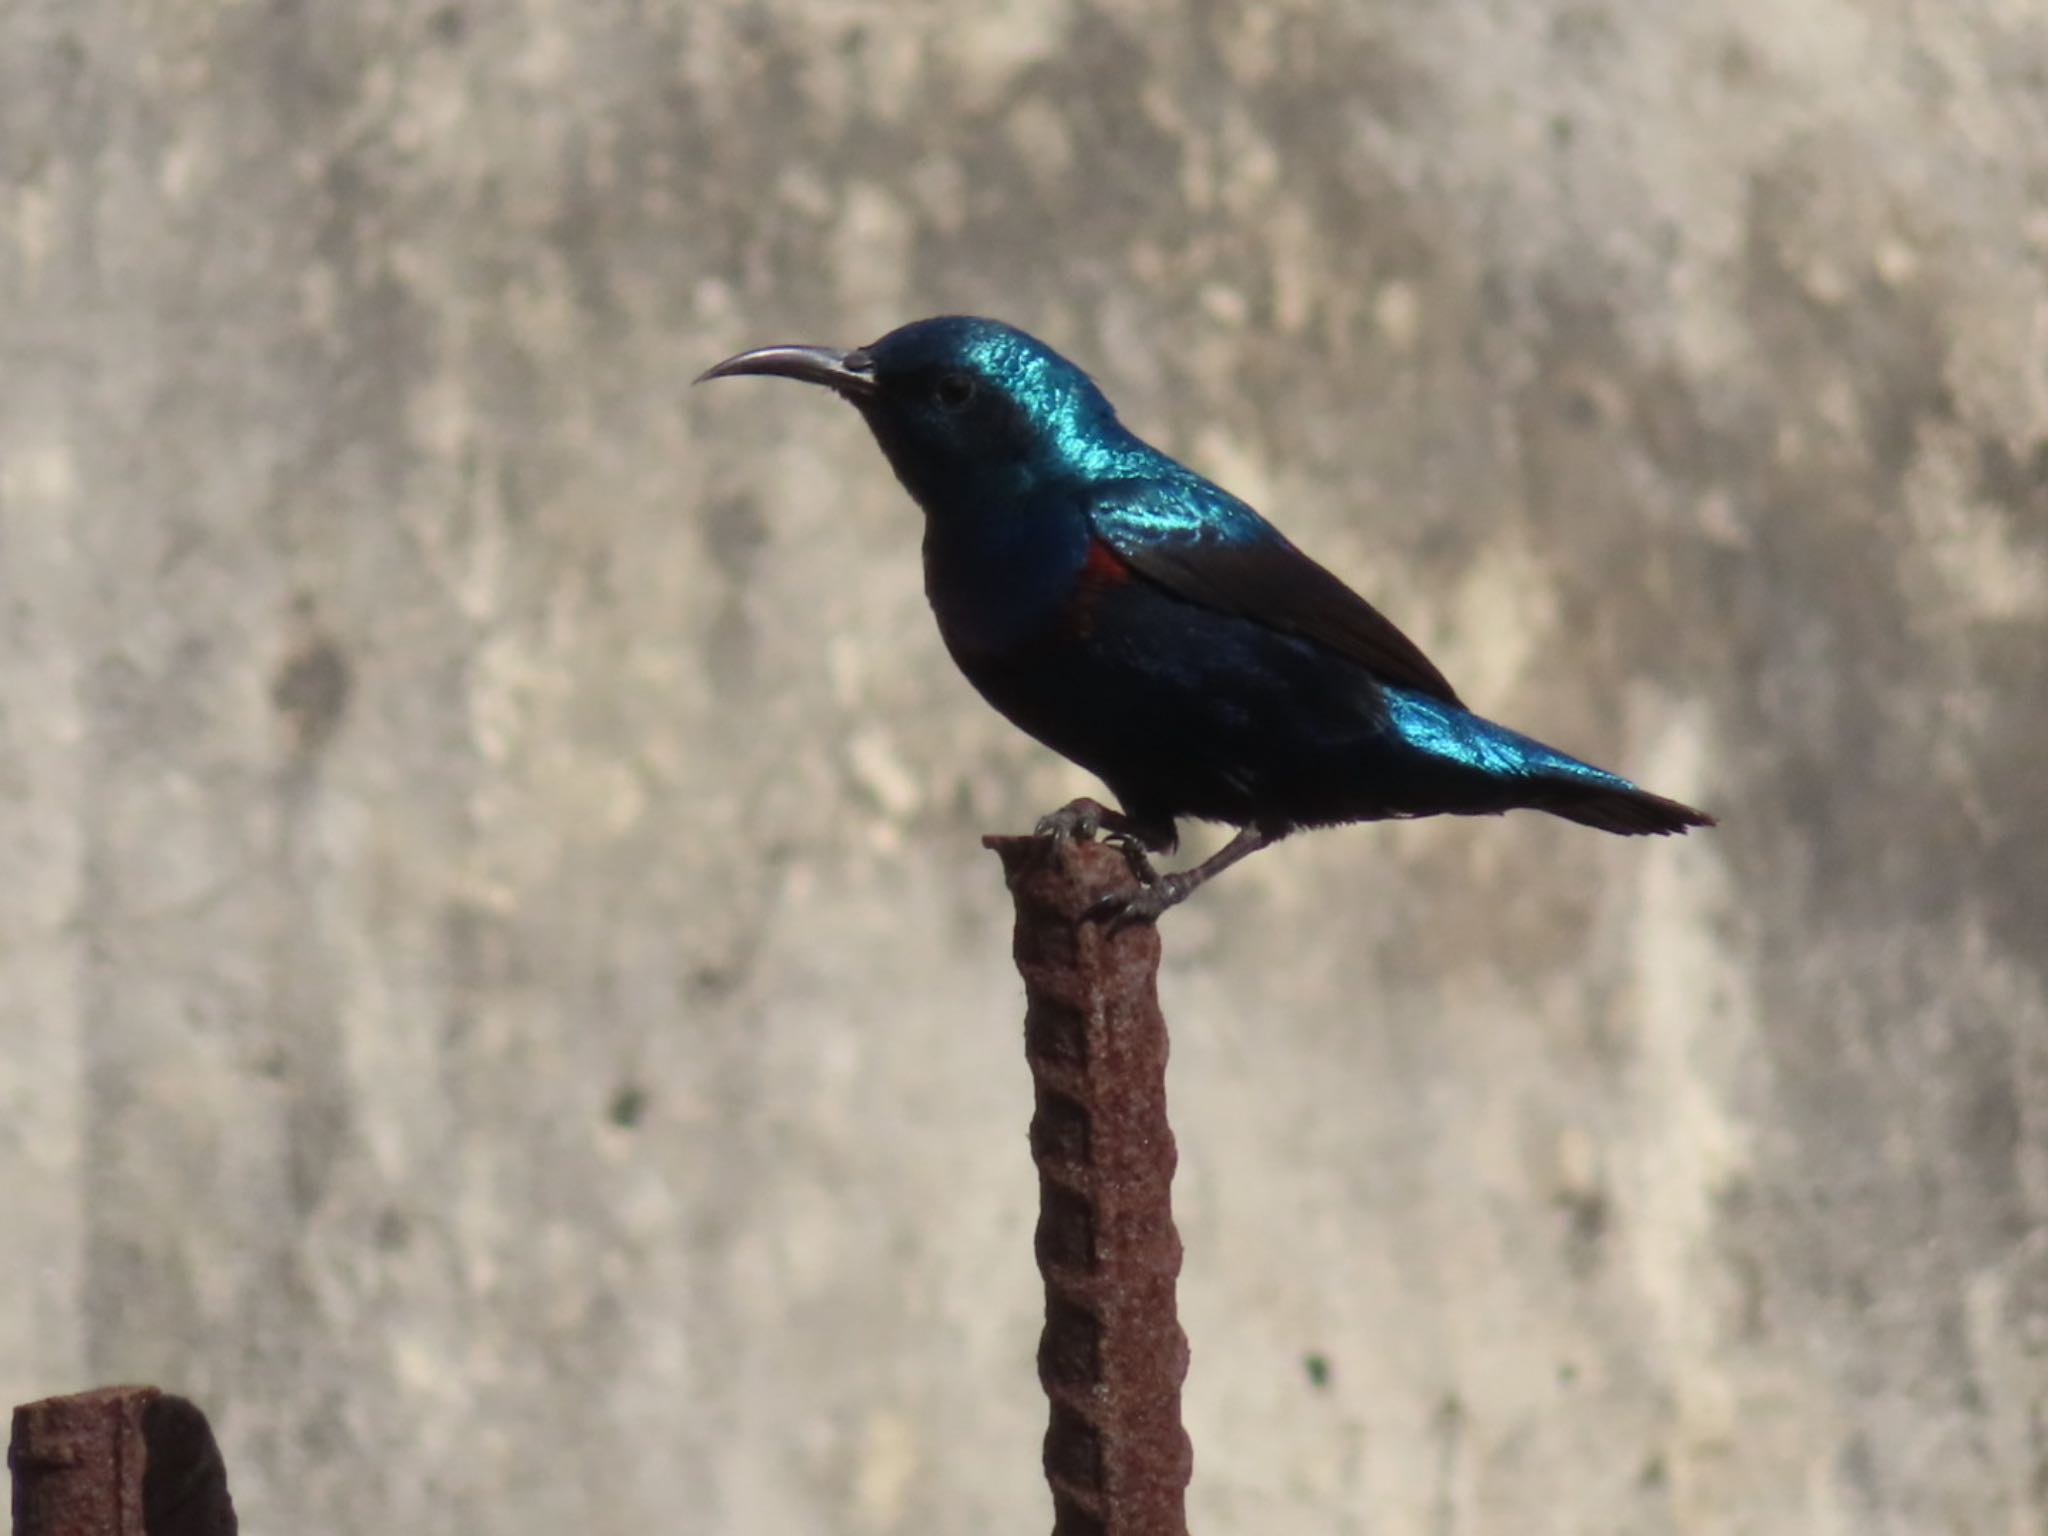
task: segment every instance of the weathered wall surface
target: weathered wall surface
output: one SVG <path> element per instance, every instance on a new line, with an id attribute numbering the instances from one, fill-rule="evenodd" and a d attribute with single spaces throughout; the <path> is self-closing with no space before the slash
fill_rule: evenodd
<path id="1" fill-rule="evenodd" d="M 944 660 L 918 590 L 916 519 L 848 411 L 791 385 L 685 386 L 726 351 L 774 339 L 858 343 L 915 314 L 967 308 L 1017 320 L 1093 367 L 1136 426 L 1245 493 L 1409 627 L 1480 707 L 1726 815 L 1720 833 L 1648 847 L 1537 818 L 1331 832 L 1262 856 L 1168 920 L 1198 1528 L 1210 1532 L 2044 1532 L 2048 1510 L 2048 20 L 2025 0 L 1192 6 L 1157 3 L 244 3 L 15 0 L 0 21 L 0 1399 L 145 1377 L 214 1411 L 252 1530 L 1034 1531 L 1044 1529 L 1025 1075 L 998 870 L 976 844 L 1087 784 L 986 712 Z"/>

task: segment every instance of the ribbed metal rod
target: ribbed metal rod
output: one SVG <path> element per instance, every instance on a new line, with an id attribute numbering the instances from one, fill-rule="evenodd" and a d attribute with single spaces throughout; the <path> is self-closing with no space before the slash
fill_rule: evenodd
<path id="1" fill-rule="evenodd" d="M 1016 909 L 1014 954 L 1026 991 L 1025 1050 L 1036 1088 L 1030 1143 L 1040 1177 L 1040 1214 L 1035 1244 L 1047 1301 L 1037 1368 L 1051 1408 L 1043 1460 L 1054 1503 L 1054 1536 L 1186 1536 L 1185 1497 L 1193 1459 L 1179 1410 L 1189 1351 L 1176 1314 L 1176 1284 L 1183 1254 L 1169 1199 L 1177 1152 L 1165 1109 L 1167 1031 L 1157 1001 L 1158 933 L 1150 922 L 1114 928 L 1086 915 L 1105 895 L 1134 888 L 1124 856 L 1106 845 L 1016 837 L 986 839 L 1002 861 Z"/>

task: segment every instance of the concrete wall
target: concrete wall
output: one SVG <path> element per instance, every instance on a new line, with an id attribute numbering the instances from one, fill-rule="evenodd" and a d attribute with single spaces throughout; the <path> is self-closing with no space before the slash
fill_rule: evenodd
<path id="1" fill-rule="evenodd" d="M 1015 828 L 1089 782 L 1002 725 L 951 671 L 919 593 L 917 520 L 849 411 L 788 385 L 685 386 L 726 351 L 772 339 L 859 343 L 912 315 L 966 308 L 1022 322 L 1093 368 L 1135 426 L 1251 498 L 1404 623 L 1483 709 L 1725 815 L 1721 832 L 1649 847 L 1537 818 L 1328 832 L 1262 855 L 1167 922 L 1197 1528 L 1211 1532 L 2043 1533 L 2048 1510 L 2048 23 L 2026 0 L 1268 4 L 364 0 L 15 0 L 0 25 L 0 1400 L 137 1377 L 194 1394 L 214 1412 L 254 1531 L 1043 1531 L 1027 1095 L 1003 892 L 978 832 Z"/>

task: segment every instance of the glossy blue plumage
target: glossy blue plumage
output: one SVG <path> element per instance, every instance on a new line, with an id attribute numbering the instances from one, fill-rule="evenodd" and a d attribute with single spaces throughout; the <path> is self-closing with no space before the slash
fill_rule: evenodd
<path id="1" fill-rule="evenodd" d="M 1400 689 L 1385 689 L 1392 729 L 1405 743 L 1432 760 L 1455 763 L 1495 779 L 1515 781 L 1555 780 L 1618 791 L 1632 791 L 1636 788 L 1624 778 L 1581 761 L 1459 707 Z"/>
<path id="2" fill-rule="evenodd" d="M 1126 828 L 1152 847 L 1170 846 L 1176 817 L 1230 822 L 1266 841 L 1302 825 L 1532 807 L 1618 833 L 1682 831 L 1709 818 L 1469 712 L 1439 672 L 1398 629 L 1245 504 L 1129 433 L 1091 378 L 1043 343 L 996 321 L 947 316 L 911 324 L 852 354 L 788 347 L 741 355 L 711 373 L 776 372 L 831 385 L 858 406 L 902 483 L 926 512 L 925 585 L 946 643 L 963 672 L 995 707 L 1036 738 L 1102 777 L 1123 804 Z"/>

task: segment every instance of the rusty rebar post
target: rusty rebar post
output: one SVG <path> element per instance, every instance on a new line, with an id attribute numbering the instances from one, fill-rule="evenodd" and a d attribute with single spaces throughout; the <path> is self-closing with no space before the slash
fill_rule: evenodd
<path id="1" fill-rule="evenodd" d="M 190 1402 L 146 1386 L 121 1386 L 29 1403 L 14 1409 L 8 1457 L 12 1480 L 13 1536 L 236 1536 L 237 1523 L 218 1446 L 204 1414 Z"/>
<path id="2" fill-rule="evenodd" d="M 1036 1090 L 1030 1140 L 1040 1179 L 1040 1214 L 1035 1247 L 1047 1299 L 1037 1368 L 1051 1407 L 1043 1460 L 1054 1503 L 1054 1536 L 1186 1536 L 1184 1500 L 1193 1460 L 1179 1410 L 1189 1351 L 1177 1317 L 1175 1288 L 1183 1254 L 1169 1204 L 1177 1153 L 1165 1109 L 1167 1032 L 1156 998 L 1159 936 L 1150 922 L 1112 928 L 1085 915 L 1103 896 L 1135 887 L 1126 859 L 1107 845 L 997 836 L 985 841 L 1001 858 L 1016 907 L 1014 955 L 1026 989 L 1025 1047 Z"/>

